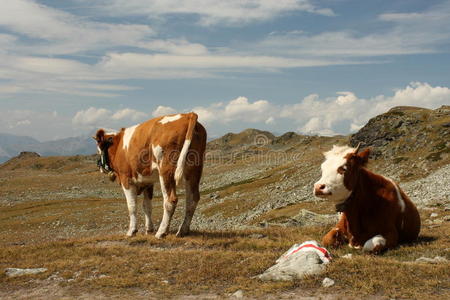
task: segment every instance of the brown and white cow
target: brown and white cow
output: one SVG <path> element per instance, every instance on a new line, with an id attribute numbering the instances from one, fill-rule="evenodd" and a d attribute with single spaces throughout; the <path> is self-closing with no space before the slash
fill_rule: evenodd
<path id="1" fill-rule="evenodd" d="M 99 162 L 100 172 L 109 173 L 111 180 L 117 180 L 122 187 L 126 198 L 129 212 L 130 222 L 127 235 L 132 236 L 137 233 L 136 214 L 136 199 L 139 194 L 144 193 L 143 209 L 145 216 L 145 228 L 147 234 L 154 231 L 153 224 L 151 218 L 153 190 L 154 183 L 160 182 L 164 205 L 164 214 L 158 230 L 155 236 L 160 239 L 168 233 L 170 222 L 178 200 L 175 187 L 185 180 L 186 202 L 184 219 L 176 235 L 183 236 L 189 233 L 190 224 L 200 196 L 199 191 L 199 185 L 202 173 L 204 155 L 206 144 L 206 130 L 197 120 L 198 116 L 194 113 L 187 114 L 177 114 L 159 117 L 131 127 L 123 129 L 116 133 L 107 133 L 102 129 L 98 130 L 95 137 L 101 158 Z"/>
<path id="2" fill-rule="evenodd" d="M 420 229 L 420 216 L 414 204 L 393 180 L 374 173 L 365 168 L 370 152 L 369 148 L 359 153 L 359 146 L 355 148 L 334 146 L 331 150 L 324 153 L 325 159 L 321 166 L 322 172 L 322 177 L 314 186 L 314 196 L 325 198 L 337 202 L 336 209 L 342 213 L 339 221 L 335 227 L 325 235 L 322 242 L 324 246 L 339 246 L 348 242 L 351 247 L 358 248 L 374 253 L 378 253 L 386 249 L 395 247 L 400 242 L 410 242 L 417 239 Z"/>

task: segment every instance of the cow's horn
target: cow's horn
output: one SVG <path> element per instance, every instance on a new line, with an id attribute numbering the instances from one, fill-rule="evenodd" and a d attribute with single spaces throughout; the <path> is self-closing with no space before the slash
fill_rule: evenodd
<path id="1" fill-rule="evenodd" d="M 359 142 L 354 153 L 357 154 L 360 149 L 361 143 L 362 142 Z"/>

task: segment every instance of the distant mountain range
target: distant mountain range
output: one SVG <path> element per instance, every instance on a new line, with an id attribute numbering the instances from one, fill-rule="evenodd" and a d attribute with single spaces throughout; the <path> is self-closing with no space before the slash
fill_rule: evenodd
<path id="1" fill-rule="evenodd" d="M 30 151 L 39 153 L 42 156 L 57 156 L 84 155 L 96 153 L 96 146 L 91 137 L 72 137 L 53 141 L 41 142 L 31 137 L 25 136 L 18 136 L 4 133 L 0 133 L 0 163 L 4 162 L 11 158 L 16 156 L 23 151 Z"/>

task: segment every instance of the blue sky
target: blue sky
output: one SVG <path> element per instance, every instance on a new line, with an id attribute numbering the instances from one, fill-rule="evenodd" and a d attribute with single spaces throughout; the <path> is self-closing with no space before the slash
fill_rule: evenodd
<path id="1" fill-rule="evenodd" d="M 161 114 L 196 110 L 212 137 L 252 127 L 280 133 L 292 131 L 308 134 L 347 134 L 360 128 L 368 119 L 397 105 L 412 105 L 433 108 L 450 102 L 450 0 L 419 0 L 371 1 L 347 0 L 184 0 L 65 0 L 8 0 L 3 2 L 0 17 L 0 132 L 32 136 L 43 141 L 87 134 L 99 127 L 114 128 L 126 127 Z"/>

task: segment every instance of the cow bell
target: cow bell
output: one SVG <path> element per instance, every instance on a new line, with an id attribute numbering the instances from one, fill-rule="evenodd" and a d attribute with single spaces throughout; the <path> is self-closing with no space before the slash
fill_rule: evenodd
<path id="1" fill-rule="evenodd" d="M 114 182 L 116 178 L 116 175 L 114 171 L 110 171 L 108 174 L 108 178 L 109 176 L 110 181 Z"/>

